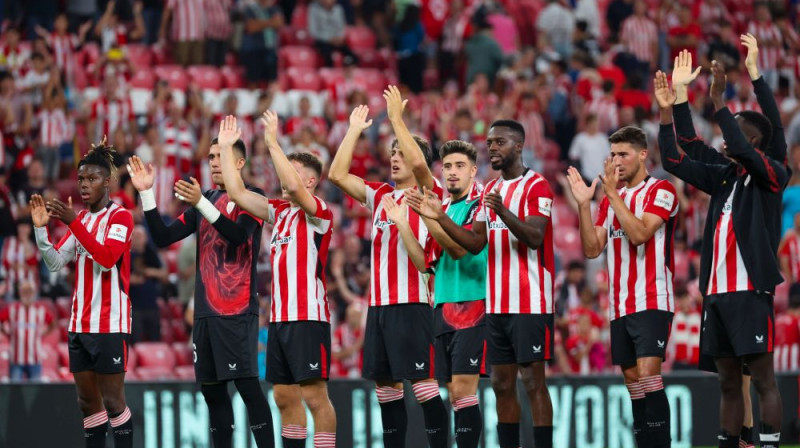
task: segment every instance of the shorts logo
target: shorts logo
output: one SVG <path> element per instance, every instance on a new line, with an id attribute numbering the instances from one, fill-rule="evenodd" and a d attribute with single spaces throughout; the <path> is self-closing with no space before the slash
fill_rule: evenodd
<path id="1" fill-rule="evenodd" d="M 310 370 L 318 370 L 319 368 L 319 363 L 309 363 Z"/>
<path id="2" fill-rule="evenodd" d="M 764 336 L 762 335 L 756 335 L 755 337 L 756 343 L 763 343 L 764 341 Z"/>
<path id="3" fill-rule="evenodd" d="M 533 352 L 536 353 L 540 353 L 541 351 L 542 346 L 541 345 L 539 346 L 532 346 Z"/>
<path id="4" fill-rule="evenodd" d="M 664 348 L 665 346 L 665 341 L 663 341 L 657 340 L 657 344 L 659 348 Z"/>
<path id="5" fill-rule="evenodd" d="M 234 364 L 228 364 L 229 370 L 234 371 L 237 369 L 237 363 L 232 363 Z"/>
<path id="6" fill-rule="evenodd" d="M 419 370 L 424 370 L 425 366 L 425 363 L 415 363 L 416 370 L 421 371 Z"/>
<path id="7" fill-rule="evenodd" d="M 477 366 L 479 361 L 478 359 L 474 359 L 470 358 L 470 365 L 473 366 Z"/>
<path id="8" fill-rule="evenodd" d="M 193 343 L 192 345 L 193 353 L 193 363 L 197 364 L 197 357 L 196 344 Z"/>
<path id="9" fill-rule="evenodd" d="M 114 365 L 120 365 L 122 361 L 122 358 L 120 357 L 116 358 L 112 358 Z"/>

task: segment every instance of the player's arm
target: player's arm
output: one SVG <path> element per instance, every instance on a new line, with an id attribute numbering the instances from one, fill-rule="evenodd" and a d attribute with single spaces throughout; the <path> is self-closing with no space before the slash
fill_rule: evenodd
<path id="1" fill-rule="evenodd" d="M 404 205 L 397 205 L 394 201 L 391 195 L 383 195 L 382 202 L 388 216 L 397 228 L 404 246 L 409 256 L 417 270 L 422 273 L 426 273 L 428 270 L 425 251 L 415 236 L 408 221 L 408 206 Z"/>
<path id="2" fill-rule="evenodd" d="M 225 116 L 220 124 L 220 131 L 218 137 L 218 143 L 220 147 L 221 168 L 226 191 L 230 199 L 243 209 L 259 219 L 269 220 L 270 206 L 268 199 L 264 196 L 247 189 L 241 176 L 236 167 L 237 161 L 233 152 L 233 144 L 241 137 L 241 130 L 237 126 L 236 118 L 232 116 Z"/>
<path id="3" fill-rule="evenodd" d="M 527 193 L 522 219 L 508 209 L 505 205 L 498 189 L 485 193 L 484 200 L 487 208 L 494 211 L 518 240 L 531 249 L 538 249 L 544 241 L 547 225 L 550 219 L 553 196 L 546 181 L 541 181 L 533 184 Z"/>
<path id="4" fill-rule="evenodd" d="M 453 259 L 458 260 L 468 253 L 464 248 L 455 242 L 444 230 L 439 223 L 439 222 L 423 216 L 423 221 L 431 235 L 445 252 Z M 471 230 L 471 224 L 468 226 L 462 226 Z M 479 203 L 475 203 L 477 208 Z"/>
<path id="5" fill-rule="evenodd" d="M 470 228 L 463 227 L 455 223 L 443 210 L 441 205 L 441 201 L 437 194 L 424 187 L 422 195 L 407 192 L 405 198 L 408 205 L 420 215 L 436 221 L 442 229 L 455 243 L 473 254 L 477 254 L 481 252 L 487 243 L 486 226 L 482 224 L 484 221 L 481 217 L 481 212 L 478 213 L 475 220 L 481 224 Z"/>
<path id="6" fill-rule="evenodd" d="M 409 165 L 415 177 L 417 184 L 420 189 L 424 187 L 430 189 L 434 188 L 434 179 L 426 161 L 424 155 L 408 129 L 403 119 L 403 112 L 408 100 L 404 100 L 401 95 L 399 89 L 395 86 L 391 85 L 384 91 L 383 96 L 387 104 L 387 110 L 388 116 L 398 142 L 399 149 L 405 162 Z"/>
<path id="7" fill-rule="evenodd" d="M 33 194 L 30 200 L 31 217 L 34 225 L 34 233 L 37 246 L 48 269 L 52 272 L 58 271 L 75 258 L 75 251 L 76 249 L 75 238 L 69 230 L 55 246 L 50 242 L 47 227 L 49 221 L 49 217 L 44 200 L 39 194 Z"/>
<path id="8" fill-rule="evenodd" d="M 425 225 L 431 235 L 440 247 L 451 257 L 456 260 L 461 258 L 468 252 L 463 247 L 454 241 L 435 218 L 429 216 L 438 216 L 439 213 L 444 213 L 442 205 L 437 195 L 431 193 L 425 196 L 416 189 L 410 189 L 405 192 L 406 203 L 422 218 Z M 468 220 L 461 226 L 471 230 L 474 218 L 481 201 L 476 201 L 468 214 Z"/>
<path id="9" fill-rule="evenodd" d="M 362 105 L 355 108 L 350 116 L 350 126 L 331 163 L 328 175 L 329 180 L 348 195 L 362 204 L 367 201 L 366 185 L 363 179 L 359 177 L 349 173 L 351 163 L 354 150 L 361 133 L 372 124 L 372 120 L 367 120 L 369 110 L 367 106 Z"/>
<path id="10" fill-rule="evenodd" d="M 591 214 L 591 200 L 593 198 L 598 179 L 594 179 L 591 185 L 587 187 L 579 171 L 574 167 L 570 167 L 567 172 L 566 179 L 573 197 L 577 205 L 579 217 L 579 227 L 582 246 L 584 255 L 588 258 L 593 259 L 599 256 L 605 248 L 607 241 L 607 235 L 606 228 L 602 226 L 593 225 Z M 602 214 L 606 211 L 605 202 L 600 206 L 600 216 L 598 221 L 604 222 Z"/>

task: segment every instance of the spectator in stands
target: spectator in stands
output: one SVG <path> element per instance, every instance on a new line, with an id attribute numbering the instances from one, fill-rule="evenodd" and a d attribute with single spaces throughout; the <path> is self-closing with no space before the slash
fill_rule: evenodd
<path id="1" fill-rule="evenodd" d="M 755 4 L 755 21 L 750 21 L 748 25 L 747 32 L 753 34 L 757 40 L 759 45 L 758 60 L 759 68 L 764 79 L 774 91 L 778 87 L 778 70 L 782 55 L 783 49 L 783 38 L 781 30 L 777 25 L 772 22 L 772 16 L 768 2 L 763 1 Z"/>
<path id="2" fill-rule="evenodd" d="M 564 317 L 569 310 L 578 306 L 581 300 L 581 294 L 586 286 L 586 269 L 585 264 L 581 261 L 576 260 L 570 262 L 567 267 L 559 288 L 556 299 L 556 305 L 557 313 Z"/>
<path id="3" fill-rule="evenodd" d="M 23 77 L 18 78 L 17 86 L 18 90 L 22 91 L 27 97 L 29 102 L 37 109 L 42 103 L 42 91 L 50 80 L 51 75 L 51 71 L 46 64 L 44 54 L 36 52 L 32 54 L 30 62 L 30 68 Z"/>
<path id="4" fill-rule="evenodd" d="M 672 324 L 672 331 L 670 337 L 667 358 L 672 360 L 672 370 L 691 370 L 696 369 L 699 361 L 699 343 L 702 318 L 698 304 L 687 288 L 685 284 L 676 282 L 674 291 L 675 311 Z"/>
<path id="5" fill-rule="evenodd" d="M 788 308 L 785 312 L 777 314 L 775 320 L 775 334 L 774 357 L 776 371 L 792 371 L 796 372 L 800 367 L 800 283 L 793 283 L 790 287 L 789 291 Z"/>
<path id="6" fill-rule="evenodd" d="M 99 2 L 96 0 L 71 0 L 66 2 L 66 10 L 69 21 L 69 28 L 71 32 L 76 32 L 80 25 L 88 21 L 92 21 L 96 20 Z"/>
<path id="7" fill-rule="evenodd" d="M 504 61 L 502 50 L 492 34 L 491 24 L 486 21 L 484 17 L 478 16 L 473 24 L 476 28 L 476 32 L 472 36 L 466 43 L 464 50 L 467 65 L 466 70 L 466 78 L 467 84 L 472 84 L 478 74 L 482 74 L 486 76 L 490 86 L 494 85 L 495 78 Z"/>
<path id="8" fill-rule="evenodd" d="M 406 7 L 402 18 L 396 26 L 393 33 L 394 47 L 397 58 L 399 82 L 406 86 L 414 93 L 420 93 L 423 89 L 423 74 L 426 65 L 422 45 L 425 39 L 425 35 L 420 16 L 420 7 L 411 3 Z"/>
<path id="9" fill-rule="evenodd" d="M 670 55 L 670 59 L 674 59 L 682 49 L 686 49 L 691 53 L 693 60 L 698 60 L 697 49 L 701 42 L 702 38 L 702 31 L 700 27 L 696 22 L 692 15 L 692 8 L 688 5 L 684 4 L 683 6 L 678 8 L 678 15 L 679 23 L 668 30 L 667 42 L 671 48 Z"/>
<path id="10" fill-rule="evenodd" d="M 37 251 L 32 238 L 33 233 L 32 224 L 29 218 L 17 218 L 16 223 L 16 234 L 5 240 L 3 250 L 0 254 L 0 275 L 4 280 L 5 290 L 0 296 L 5 296 L 8 300 L 12 299 L 17 292 L 12 289 L 20 282 L 32 282 L 34 286 L 38 285 L 40 280 L 39 267 L 40 256 L 36 256 Z"/>
<path id="11" fill-rule="evenodd" d="M 602 85 L 602 96 L 592 99 L 588 106 L 588 112 L 594 114 L 597 118 L 599 131 L 607 135 L 611 134 L 621 126 L 620 121 L 620 116 L 616 98 L 614 94 L 614 82 L 611 80 L 605 80 Z"/>
<path id="12" fill-rule="evenodd" d="M 161 322 L 157 299 L 160 295 L 160 282 L 167 279 L 167 274 L 162 264 L 157 251 L 147 234 L 145 227 L 137 224 L 132 231 L 131 240 L 131 253 L 130 294 L 132 310 L 132 328 L 131 343 L 146 341 L 161 341 Z"/>
<path id="13" fill-rule="evenodd" d="M 135 150 L 135 153 L 146 165 L 151 163 L 155 166 L 162 166 L 163 161 L 161 157 L 156 154 L 163 155 L 163 144 L 160 140 L 158 129 L 156 126 L 148 125 L 140 133 L 145 137 L 140 144 Z"/>
<path id="14" fill-rule="evenodd" d="M 9 71 L 15 76 L 19 75 L 22 68 L 29 58 L 28 52 L 20 44 L 21 35 L 18 29 L 12 27 L 5 31 L 2 42 L 0 45 L 0 68 Z"/>
<path id="15" fill-rule="evenodd" d="M 233 0 L 204 0 L 205 16 L 206 20 L 205 31 L 205 44 L 206 54 L 205 63 L 212 66 L 220 67 L 225 64 L 225 58 L 227 54 L 229 42 L 233 29 L 231 21 L 231 14 L 233 7 Z"/>
<path id="16" fill-rule="evenodd" d="M 617 37 L 620 33 L 623 22 L 630 16 L 633 14 L 633 0 L 613 0 L 608 5 L 606 12 L 606 22 L 611 34 L 612 39 Z"/>
<path id="17" fill-rule="evenodd" d="M 654 21 L 647 16 L 648 9 L 648 5 L 645 0 L 636 0 L 634 4 L 634 14 L 626 19 L 623 23 L 620 35 L 620 41 L 630 53 L 634 55 L 638 63 L 638 71 L 642 78 L 640 79 L 648 79 L 657 66 L 659 40 L 657 27 Z"/>
<path id="18" fill-rule="evenodd" d="M 331 346 L 331 376 L 343 378 L 361 378 L 362 357 L 361 350 L 364 342 L 363 329 L 364 321 L 363 317 L 364 307 L 361 302 L 353 302 L 346 307 L 345 321 L 334 330 Z"/>
<path id="19" fill-rule="evenodd" d="M 734 33 L 731 23 L 726 21 L 721 21 L 718 25 L 718 34 L 711 36 L 708 46 L 707 58 L 703 61 L 707 66 L 711 61 L 716 60 L 721 63 L 726 67 L 740 67 L 741 59 L 741 54 L 739 50 L 738 38 Z"/>
<path id="20" fill-rule="evenodd" d="M 606 349 L 600 339 L 600 334 L 598 330 L 592 326 L 591 318 L 587 315 L 581 315 L 578 319 L 578 330 L 576 334 L 570 335 L 565 344 L 565 349 L 568 356 L 571 372 L 576 374 L 587 375 L 593 373 L 599 373 L 603 371 L 606 365 Z"/>
<path id="21" fill-rule="evenodd" d="M 133 132 L 137 129 L 132 105 L 128 92 L 120 92 L 118 78 L 114 76 L 108 76 L 104 79 L 102 94 L 94 102 L 91 107 L 87 131 L 92 140 L 99 142 L 105 137 L 109 137 L 114 130 L 121 128 L 128 133 Z"/>
<path id="22" fill-rule="evenodd" d="M 104 13 L 96 23 L 94 31 L 96 37 L 100 40 L 102 53 L 107 53 L 114 48 L 123 48 L 129 43 L 141 40 L 145 34 L 145 27 L 142 12 L 143 5 L 141 1 L 135 1 L 133 11 L 133 23 L 126 23 L 120 20 L 120 14 L 123 4 L 117 5 L 116 0 L 109 0 Z"/>
<path id="23" fill-rule="evenodd" d="M 55 19 L 52 33 L 48 32 L 47 29 L 40 27 L 36 29 L 37 34 L 44 39 L 49 47 L 53 50 L 56 67 L 66 75 L 68 81 L 72 80 L 73 72 L 75 63 L 74 59 L 74 55 L 77 49 L 82 46 L 92 25 L 92 21 L 88 21 L 80 25 L 77 33 L 69 33 L 68 28 L 68 19 L 66 13 L 60 13 Z"/>
<path id="24" fill-rule="evenodd" d="M 546 35 L 548 41 L 559 54 L 565 59 L 569 58 L 572 52 L 573 35 L 575 27 L 575 21 L 574 14 L 571 8 L 567 3 L 567 0 L 549 0 L 549 4 L 540 12 L 536 21 L 536 26 L 538 33 Z"/>
<path id="25" fill-rule="evenodd" d="M 315 46 L 322 56 L 326 66 L 333 66 L 332 52 L 341 52 L 345 59 L 345 64 L 353 64 L 357 62 L 357 58 L 347 45 L 345 38 L 346 24 L 344 8 L 334 0 L 316 0 L 310 5 L 308 13 L 308 31 L 314 41 Z"/>
<path id="26" fill-rule="evenodd" d="M 438 60 L 438 68 L 440 75 L 440 81 L 443 85 L 446 81 L 456 79 L 459 72 L 460 62 L 460 54 L 463 48 L 464 39 L 468 36 L 468 32 L 470 29 L 470 16 L 464 5 L 464 0 L 452 0 L 449 7 L 450 11 L 442 32 L 442 42 Z"/>
<path id="27" fill-rule="evenodd" d="M 23 136 L 28 134 L 32 126 L 33 110 L 31 102 L 15 88 L 13 75 L 9 72 L 4 72 L 0 71 L 0 127 L 6 136 L 18 133 Z"/>
<path id="28" fill-rule="evenodd" d="M 289 152 L 307 152 L 312 154 L 319 158 L 322 163 L 323 168 L 323 172 L 327 169 L 328 163 L 330 160 L 330 155 L 327 148 L 315 141 L 316 136 L 312 127 L 308 125 L 305 125 L 301 127 L 299 135 Z"/>
<path id="29" fill-rule="evenodd" d="M 60 146 L 72 139 L 73 125 L 66 112 L 66 99 L 62 89 L 51 85 L 45 92 L 41 110 L 37 115 L 37 120 L 39 124 L 39 137 L 35 156 L 42 160 L 46 177 L 49 182 L 55 182 L 58 178 L 60 167 Z"/>
<path id="30" fill-rule="evenodd" d="M 16 200 L 20 207 L 19 211 L 21 216 L 29 216 L 30 212 L 28 204 L 31 195 L 36 194 L 44 195 L 45 190 L 49 187 L 42 161 L 36 158 L 32 158 L 26 165 L 24 169 L 25 177 L 20 187 L 18 187 Z"/>
<path id="31" fill-rule="evenodd" d="M 569 152 L 569 159 L 574 163 L 576 163 L 584 179 L 593 179 L 599 174 L 603 172 L 604 163 L 610 152 L 610 143 L 609 145 L 607 134 L 600 132 L 597 118 L 595 114 L 589 113 L 586 117 L 584 130 L 575 136 L 571 144 Z"/>
<path id="32" fill-rule="evenodd" d="M 311 106 L 311 100 L 306 96 L 302 96 L 297 103 L 298 114 L 287 119 L 285 125 L 286 133 L 292 140 L 293 144 L 297 142 L 300 136 L 300 133 L 303 127 L 311 127 L 316 138 L 323 142 L 327 131 L 327 124 L 323 118 L 319 116 L 312 115 Z"/>
<path id="33" fill-rule="evenodd" d="M 49 309 L 42 304 L 37 302 L 37 294 L 35 282 L 24 280 L 17 285 L 19 302 L 14 302 L 0 312 L 0 330 L 10 335 L 10 353 L 9 376 L 11 380 L 20 381 L 26 379 L 30 381 L 40 379 L 42 371 L 41 365 L 42 357 L 41 343 L 42 337 L 55 329 L 57 325 L 57 321 Z"/>
<path id="34" fill-rule="evenodd" d="M 160 42 L 166 42 L 168 24 L 171 22 L 172 28 L 170 39 L 174 46 L 173 56 L 176 63 L 185 66 L 203 64 L 204 53 L 205 23 L 203 0 L 167 0 L 162 16 L 159 38 Z"/>
<path id="35" fill-rule="evenodd" d="M 785 232 L 779 246 L 778 253 L 782 273 L 786 281 L 790 283 L 795 283 L 800 282 L 800 212 L 794 214 L 794 226 Z"/>
<path id="36" fill-rule="evenodd" d="M 255 88 L 259 83 L 274 81 L 277 77 L 277 67 L 278 63 L 277 52 L 277 32 L 284 24 L 284 18 L 279 7 L 275 4 L 275 0 L 260 0 L 246 6 L 244 10 L 244 34 L 242 38 L 241 53 L 241 59 L 246 69 L 246 77 L 251 88 Z"/>
<path id="37" fill-rule="evenodd" d="M 162 14 L 165 4 L 165 0 L 142 0 L 143 6 L 142 15 L 145 26 L 145 43 L 148 45 L 153 45 L 158 41 L 159 35 L 159 30 L 162 18 Z"/>

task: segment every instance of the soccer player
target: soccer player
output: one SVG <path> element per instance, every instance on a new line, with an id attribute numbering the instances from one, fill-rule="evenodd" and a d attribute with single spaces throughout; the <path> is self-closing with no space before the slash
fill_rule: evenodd
<path id="1" fill-rule="evenodd" d="M 266 111 L 263 118 L 265 140 L 282 187 L 283 199 L 269 200 L 261 194 L 247 189 L 237 172 L 232 145 L 242 134 L 235 117 L 227 116 L 221 123 L 219 140 L 222 162 L 222 174 L 231 198 L 238 206 L 273 225 L 271 244 L 272 277 L 272 299 L 267 348 L 267 380 L 273 383 L 274 399 L 281 413 L 283 446 L 287 448 L 306 447 L 306 414 L 302 402 L 306 403 L 315 422 L 314 448 L 335 448 L 336 415 L 328 396 L 327 383 L 330 369 L 331 347 L 330 315 L 326 293 L 326 265 L 332 230 L 333 215 L 326 203 L 314 194 L 322 175 L 322 165 L 318 158 L 308 153 L 284 154 L 278 143 L 278 117 L 274 112 Z"/>
<path id="2" fill-rule="evenodd" d="M 84 418 L 86 448 L 104 447 L 108 422 L 111 423 L 116 448 L 133 447 L 133 428 L 130 411 L 125 403 L 124 380 L 128 355 L 128 339 L 131 327 L 131 307 L 128 294 L 130 271 L 130 242 L 133 225 L 132 213 L 109 200 L 109 186 L 116 172 L 113 162 L 113 150 L 104 142 L 92 148 L 78 164 L 78 185 L 81 198 L 87 208 L 75 214 L 70 196 L 67 205 L 55 198 L 45 202 L 41 195 L 31 195 L 31 211 L 37 245 L 48 269 L 55 273 L 70 262 L 75 261 L 75 285 L 69 329 L 69 363 L 77 389 L 79 405 Z M 70 228 L 67 233 L 55 246 L 50 242 L 47 228 L 49 218 L 57 218 Z"/>
<path id="3" fill-rule="evenodd" d="M 676 61 L 672 77 L 674 92 L 669 88 L 665 73 L 657 72 L 655 80 L 655 94 L 661 110 L 659 142 L 664 169 L 712 196 L 704 233 L 699 286 L 705 295 L 705 315 L 700 352 L 713 358 L 719 374 L 721 390 L 719 447 L 738 447 L 744 414 L 741 371 L 744 363 L 749 369 L 760 403 L 760 441 L 762 447 L 774 448 L 779 446 L 782 410 L 781 398 L 775 382 L 773 362 L 774 327 L 773 295 L 776 287 L 782 280 L 777 254 L 781 225 L 781 196 L 789 177 L 786 161 L 786 144 L 777 104 L 757 68 L 758 43 L 751 35 L 741 35 L 741 41 L 748 51 L 745 63 L 764 115 L 749 110 L 732 115 L 722 99 L 727 84 L 724 69 L 716 60 L 712 62 L 710 95 L 725 142 L 721 156 L 695 136 L 688 107 L 687 85 L 699 74 L 699 68 L 693 72 L 689 55 L 681 52 Z M 672 123 L 674 115 L 679 140 L 687 155 L 679 155 Z"/>
<path id="4" fill-rule="evenodd" d="M 534 442 L 536 447 L 553 447 L 552 405 L 545 381 L 545 361 L 552 359 L 554 339 L 554 316 L 553 287 L 554 265 L 552 223 L 550 219 L 553 197 L 548 183 L 543 176 L 523 166 L 521 154 L 526 135 L 523 126 L 514 120 L 497 120 L 490 126 L 487 142 L 492 169 L 501 171 L 501 176 L 489 182 L 481 195 L 481 202 L 475 218 L 477 224 L 468 229 L 456 223 L 445 214 L 438 214 L 437 222 L 454 241 L 472 254 L 479 254 L 488 244 L 486 320 L 489 362 L 491 366 L 492 386 L 497 399 L 498 435 L 500 448 L 519 447 L 520 410 L 516 388 L 517 373 L 520 373 L 532 409 Z"/>
<path id="5" fill-rule="evenodd" d="M 203 193 L 197 179 L 179 180 L 174 187 L 176 197 L 191 206 L 167 226 L 158 211 L 153 186 L 156 173 L 151 164 L 146 166 L 138 156 L 133 156 L 127 165 L 134 187 L 139 191 L 146 220 L 156 246 L 166 247 L 195 233 L 197 237 L 197 271 L 195 283 L 193 341 L 195 376 L 208 407 L 211 437 L 216 448 L 231 447 L 234 425 L 232 404 L 228 390 L 228 382 L 233 381 L 247 408 L 251 431 L 259 447 L 273 447 L 274 441 L 271 411 L 258 381 L 257 347 L 259 310 L 256 265 L 260 244 L 262 221 L 237 206 L 228 195 L 221 171 L 220 146 L 215 138 L 207 154 L 212 181 L 218 188 Z M 233 144 L 236 156 L 235 167 L 239 172 L 246 164 L 246 148 L 243 142 L 237 141 Z"/>
<path id="6" fill-rule="evenodd" d="M 599 177 L 606 197 L 600 203 L 596 220 L 592 222 L 591 203 L 598 181 L 596 177 L 588 187 L 576 168 L 569 167 L 567 177 L 571 191 L 579 207 L 580 232 L 584 256 L 596 259 L 607 247 L 610 303 L 609 311 L 612 357 L 613 364 L 620 366 L 631 397 L 634 421 L 633 432 L 639 447 L 669 448 L 670 444 L 670 410 L 661 375 L 661 366 L 665 355 L 674 311 L 673 296 L 673 233 L 677 222 L 678 204 L 675 187 L 670 182 L 650 177 L 646 167 L 648 151 L 645 133 L 639 128 L 628 126 L 620 129 L 610 136 L 611 152 Z M 619 182 L 625 186 L 617 191 Z"/>
<path id="7" fill-rule="evenodd" d="M 480 375 L 486 373 L 485 354 L 486 349 L 485 308 L 487 248 L 476 255 L 468 252 L 452 240 L 443 230 L 436 220 L 439 215 L 446 213 L 453 221 L 470 230 L 480 205 L 481 185 L 474 179 L 477 172 L 477 151 L 472 144 L 457 139 L 444 143 L 440 148 L 446 187 L 451 196 L 446 200 L 444 209 L 435 194 L 422 195 L 416 190 L 406 191 L 406 201 L 413 210 L 420 215 L 437 244 L 431 255 L 435 264 L 434 293 L 435 372 L 437 380 L 446 382 L 455 418 L 455 436 L 458 448 L 473 448 L 478 446 L 482 430 L 482 421 L 477 394 L 477 388 Z"/>
<path id="8" fill-rule="evenodd" d="M 432 448 L 448 447 L 448 415 L 434 378 L 433 315 L 426 278 L 418 270 L 426 261 L 418 247 L 430 250 L 432 239 L 418 214 L 408 211 L 408 223 L 419 246 L 405 244 L 399 228 L 389 217 L 382 198 L 386 197 L 398 204 L 403 200 L 406 191 L 416 185 L 423 186 L 441 196 L 442 190 L 431 174 L 432 152 L 426 141 L 411 134 L 401 118 L 405 103 L 396 87 L 391 86 L 384 92 L 388 115 L 396 136 L 391 146 L 391 179 L 394 183 L 369 182 L 348 172 L 356 143 L 362 131 L 371 125 L 366 105 L 357 107 L 350 116 L 350 126 L 331 164 L 329 179 L 349 196 L 368 207 L 372 213 L 371 290 L 365 333 L 363 360 L 363 377 L 376 382 L 376 391 L 382 414 L 384 446 L 388 448 L 405 448 L 407 414 L 403 400 L 403 380 L 409 380 L 417 400 L 422 406 L 428 440 Z"/>

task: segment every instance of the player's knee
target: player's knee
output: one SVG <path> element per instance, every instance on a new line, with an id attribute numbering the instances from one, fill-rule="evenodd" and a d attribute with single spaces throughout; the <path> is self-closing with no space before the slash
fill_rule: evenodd
<path id="1" fill-rule="evenodd" d="M 96 412 L 101 407 L 101 403 L 89 398 L 79 395 L 77 400 L 79 408 L 84 416 L 90 415 Z"/>
<path id="2" fill-rule="evenodd" d="M 494 392 L 498 397 L 502 397 L 515 396 L 516 392 L 516 383 L 514 378 L 508 378 L 501 376 L 492 376 L 491 381 L 492 388 Z"/>
<path id="3" fill-rule="evenodd" d="M 277 387 L 273 389 L 273 398 L 279 410 L 284 411 L 287 409 L 289 409 L 296 404 L 295 402 L 299 399 L 293 391 L 285 390 L 281 387 Z"/>
<path id="4" fill-rule="evenodd" d="M 774 375 L 775 374 L 767 374 L 759 375 L 753 374 L 751 382 L 752 382 L 753 386 L 758 394 L 761 395 L 777 388 L 777 384 Z"/>
<path id="5" fill-rule="evenodd" d="M 720 390 L 722 394 L 727 396 L 730 395 L 741 394 L 742 391 L 741 374 L 737 375 L 720 372 L 719 374 Z"/>
<path id="6" fill-rule="evenodd" d="M 107 412 L 111 414 L 115 414 L 124 411 L 126 406 L 124 396 L 108 395 L 102 397 L 103 405 Z"/>

